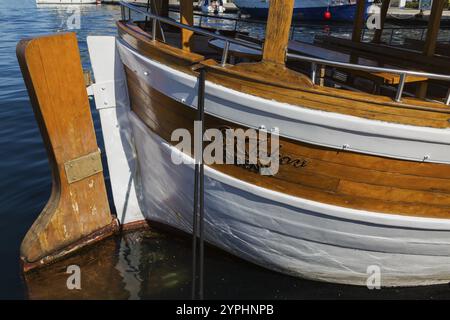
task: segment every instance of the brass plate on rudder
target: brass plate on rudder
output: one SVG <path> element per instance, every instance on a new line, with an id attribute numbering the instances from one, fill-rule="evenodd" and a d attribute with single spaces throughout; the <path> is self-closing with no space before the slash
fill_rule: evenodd
<path id="1" fill-rule="evenodd" d="M 73 160 L 68 161 L 64 163 L 65 170 L 68 182 L 73 183 L 84 179 L 98 173 L 103 171 L 101 160 L 101 154 L 100 150 L 92 153 Z"/>

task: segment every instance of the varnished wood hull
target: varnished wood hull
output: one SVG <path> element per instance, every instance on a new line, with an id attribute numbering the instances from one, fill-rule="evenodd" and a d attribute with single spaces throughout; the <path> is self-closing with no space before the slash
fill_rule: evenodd
<path id="1" fill-rule="evenodd" d="M 206 241 L 236 255 L 270 269 L 305 278 L 342 283 L 365 285 L 371 265 L 380 267 L 382 286 L 419 285 L 446 282 L 450 279 L 450 272 L 447 266 L 450 262 L 450 169 L 445 151 L 439 160 L 423 163 L 423 150 L 433 150 L 433 158 L 448 146 L 448 131 L 444 129 L 414 126 L 376 121 L 313 110 L 252 96 L 208 81 L 206 107 L 208 127 L 226 126 L 245 128 L 262 126 L 280 128 L 282 151 L 290 160 L 297 159 L 305 166 L 281 165 L 279 174 L 272 177 L 263 177 L 245 168 L 229 165 L 216 165 L 206 168 Z M 188 232 L 192 232 L 193 165 L 175 165 L 171 160 L 171 152 L 177 152 L 170 140 L 171 131 L 178 128 L 192 129 L 196 100 L 196 76 L 187 67 L 173 68 L 159 61 L 160 56 L 150 59 L 122 42 L 116 45 L 123 61 L 130 102 L 130 124 L 137 154 L 140 206 L 145 219 L 161 222 Z M 342 150 L 335 141 L 350 141 L 351 152 Z M 112 177 L 126 173 L 111 169 Z M 189 155 L 181 154 L 189 161 Z"/>

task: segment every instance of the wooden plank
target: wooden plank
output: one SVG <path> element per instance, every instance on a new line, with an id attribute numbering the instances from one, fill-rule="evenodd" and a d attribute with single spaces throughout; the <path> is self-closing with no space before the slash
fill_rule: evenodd
<path id="1" fill-rule="evenodd" d="M 440 26 L 440 22 L 445 4 L 445 0 L 434 0 L 432 6 L 431 12 L 427 29 L 426 39 L 423 51 L 424 56 L 434 56 Z"/>
<path id="2" fill-rule="evenodd" d="M 111 234 L 117 227 L 116 219 L 111 216 L 102 171 L 70 184 L 66 175 L 65 164 L 72 160 L 98 152 L 97 144 L 85 86 L 76 37 L 74 33 L 62 33 L 55 35 L 20 41 L 17 47 L 17 55 L 38 124 L 46 146 L 53 177 L 53 185 L 51 197 L 46 206 L 24 238 L 21 248 L 21 258 L 26 270 L 48 263 L 85 245 Z"/>
<path id="3" fill-rule="evenodd" d="M 366 0 L 357 0 L 355 19 L 353 27 L 352 37 L 352 41 L 356 42 L 360 42 L 361 40 L 362 31 L 364 27 L 365 17 L 366 4 Z"/>
<path id="4" fill-rule="evenodd" d="M 251 168 L 234 165 L 212 165 L 215 169 L 239 179 L 265 188 L 316 201 L 351 208 L 390 213 L 442 218 L 450 216 L 450 166 L 438 164 L 407 161 L 333 150 L 328 148 L 315 146 L 287 139 L 281 137 L 280 142 L 281 163 L 279 172 L 274 177 L 262 176 Z M 162 94 L 156 90 L 148 86 L 144 80 L 131 70 L 126 69 L 132 109 L 149 128 L 170 143 L 170 137 L 173 130 L 179 128 L 185 128 L 192 131 L 195 118 L 195 110 Z M 205 123 L 206 128 L 246 128 L 206 114 Z"/>
<path id="5" fill-rule="evenodd" d="M 423 55 L 427 57 L 433 57 L 435 53 L 437 40 L 439 32 L 440 26 L 440 22 L 445 4 L 445 0 L 434 0 L 432 6 L 427 31 L 426 38 L 423 50 Z M 418 88 L 416 94 L 417 98 L 425 98 L 427 95 L 428 83 L 422 83 Z"/>
<path id="6" fill-rule="evenodd" d="M 372 41 L 375 43 L 380 43 L 386 19 L 387 14 L 389 9 L 391 0 L 382 0 L 382 4 L 380 12 L 380 18 L 379 16 L 380 22 L 380 29 L 376 29 L 375 34 L 374 32 L 374 37 Z"/>
<path id="7" fill-rule="evenodd" d="M 180 21 L 182 24 L 186 24 L 190 26 L 193 26 L 193 1 L 191 0 L 180 0 Z M 182 28 L 181 33 L 181 39 L 182 49 L 186 51 L 191 51 L 191 41 L 193 34 L 193 32 Z"/>
<path id="8" fill-rule="evenodd" d="M 375 73 L 370 73 L 374 76 L 378 77 L 382 80 L 384 84 L 395 85 L 399 84 L 400 83 L 400 79 L 401 77 L 397 74 L 390 73 L 386 72 L 373 72 Z M 407 76 L 405 80 L 405 83 L 409 83 L 420 82 L 428 80 L 429 79 L 425 77 L 415 76 Z"/>
<path id="9" fill-rule="evenodd" d="M 280 64 L 284 64 L 286 59 L 286 55 L 289 38 L 289 35 L 293 12 L 294 0 L 271 0 L 266 30 L 265 41 L 263 53 L 263 60 L 269 62 Z"/>
<path id="10" fill-rule="evenodd" d="M 312 88 L 288 80 L 289 78 L 274 77 L 276 81 L 270 78 L 269 72 L 263 71 L 267 76 L 263 77 L 256 71 L 262 67 L 257 64 L 242 64 L 232 68 L 221 68 L 220 66 L 210 65 L 206 61 L 201 63 L 208 67 L 208 80 L 229 88 L 266 99 L 279 101 L 308 108 L 351 115 L 364 118 L 420 126 L 443 128 L 449 127 L 450 110 L 441 104 L 420 102 L 421 106 L 412 104 L 418 100 L 404 98 L 404 104 L 393 103 L 390 98 L 386 97 L 316 86 Z"/>

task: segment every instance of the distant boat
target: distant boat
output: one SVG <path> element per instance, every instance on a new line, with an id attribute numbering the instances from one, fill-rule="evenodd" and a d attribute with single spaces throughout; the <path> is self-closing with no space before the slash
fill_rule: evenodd
<path id="1" fill-rule="evenodd" d="M 36 4 L 99 4 L 102 2 L 99 0 L 36 0 Z"/>
<path id="2" fill-rule="evenodd" d="M 224 5 L 223 0 L 202 0 L 200 1 L 199 2 L 199 8 L 200 6 L 202 12 L 206 13 L 210 13 L 217 14 L 224 13 L 226 9 L 225 9 Z"/>
<path id="3" fill-rule="evenodd" d="M 353 21 L 355 17 L 356 5 L 356 1 L 352 0 L 295 0 L 294 7 L 294 19 L 313 20 L 322 20 L 345 21 Z M 270 0 L 234 0 L 234 4 L 243 12 L 251 15 L 252 18 L 267 18 L 270 2 Z M 373 2 L 372 0 L 368 0 L 367 3 Z"/>

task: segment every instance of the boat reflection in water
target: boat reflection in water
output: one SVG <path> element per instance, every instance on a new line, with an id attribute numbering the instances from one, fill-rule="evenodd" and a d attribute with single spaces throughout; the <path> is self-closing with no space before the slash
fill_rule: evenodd
<path id="1" fill-rule="evenodd" d="M 191 250 L 189 238 L 178 234 L 145 230 L 126 233 L 123 237 L 109 238 L 82 251 L 78 254 L 44 268 L 26 274 L 25 278 L 29 299 L 189 299 L 191 292 Z M 249 263 L 211 247 L 207 247 L 205 259 L 206 270 L 205 279 L 205 298 L 210 299 L 233 299 L 237 297 L 253 299 L 309 299 L 313 298 L 324 299 L 347 299 L 358 298 L 362 299 L 447 298 L 449 293 L 449 285 L 409 288 L 384 288 L 380 290 L 369 290 L 365 287 L 340 285 L 303 280 L 273 272 Z M 81 290 L 68 290 L 67 281 L 71 274 L 65 273 L 70 265 L 80 266 Z"/>
<path id="2" fill-rule="evenodd" d="M 182 266 L 188 266 L 191 258 L 185 241 L 178 241 L 174 239 L 169 239 L 160 234 L 146 230 L 126 234 L 121 238 L 110 238 L 81 252 L 79 255 L 73 256 L 40 270 L 26 274 L 26 282 L 29 299 L 131 299 L 177 297 L 188 298 L 190 282 L 190 269 Z M 68 289 L 67 285 L 68 279 L 73 273 L 67 273 L 68 267 L 74 265 L 80 267 L 81 289 Z M 169 241 L 171 245 L 166 245 Z"/>

